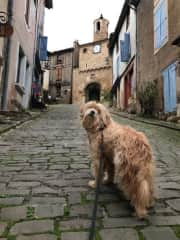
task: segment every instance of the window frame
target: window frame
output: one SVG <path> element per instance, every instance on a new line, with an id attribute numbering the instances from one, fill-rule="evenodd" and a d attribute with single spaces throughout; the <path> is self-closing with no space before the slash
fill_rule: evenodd
<path id="1" fill-rule="evenodd" d="M 29 29 L 30 25 L 30 11 L 31 1 L 30 0 L 26 0 L 26 1 L 25 5 L 26 3 L 25 8 L 25 21 Z"/>
<path id="2" fill-rule="evenodd" d="M 168 29 L 168 1 L 166 0 L 157 0 L 154 5 L 153 16 L 153 31 L 154 39 L 153 37 L 154 43 L 154 54 L 156 54 L 168 41 L 169 32 Z M 158 27 L 156 25 L 155 27 L 155 22 L 156 14 L 158 10 L 161 11 L 160 9 L 161 9 L 163 4 L 165 4 L 165 18 L 161 23 L 161 12 L 158 19 L 160 23 Z M 162 40 L 161 37 L 161 29 L 163 25 L 164 23 L 166 27 L 166 34 L 164 38 Z M 156 39 L 159 33 L 160 32 L 159 38 L 161 39 L 159 41 L 157 40 Z M 157 43 L 157 47 L 156 45 Z"/>

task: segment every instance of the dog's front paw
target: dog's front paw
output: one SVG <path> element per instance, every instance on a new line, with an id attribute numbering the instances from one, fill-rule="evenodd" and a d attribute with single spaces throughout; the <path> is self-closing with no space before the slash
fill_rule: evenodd
<path id="1" fill-rule="evenodd" d="M 96 181 L 95 180 L 91 180 L 88 182 L 88 186 L 92 188 L 96 188 Z"/>

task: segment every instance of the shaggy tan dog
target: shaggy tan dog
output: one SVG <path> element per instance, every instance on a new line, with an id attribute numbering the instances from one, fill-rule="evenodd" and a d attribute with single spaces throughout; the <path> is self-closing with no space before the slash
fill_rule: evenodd
<path id="1" fill-rule="evenodd" d="M 153 170 L 154 166 L 152 158 L 152 153 L 150 145 L 144 134 L 133 129 L 127 126 L 122 126 L 113 121 L 108 111 L 102 104 L 94 102 L 89 102 L 81 106 L 80 111 L 80 115 L 83 126 L 87 130 L 90 146 L 90 150 L 92 162 L 92 173 L 96 179 L 89 181 L 89 186 L 95 188 L 97 177 L 100 158 L 102 153 L 103 159 L 104 178 L 106 173 L 107 177 L 105 181 L 108 182 L 114 182 L 124 193 L 127 199 L 129 199 L 131 203 L 134 207 L 137 215 L 140 218 L 144 217 L 147 213 L 147 208 L 152 205 L 154 196 L 153 183 Z M 101 134 L 103 134 L 103 144 L 102 141 Z"/>

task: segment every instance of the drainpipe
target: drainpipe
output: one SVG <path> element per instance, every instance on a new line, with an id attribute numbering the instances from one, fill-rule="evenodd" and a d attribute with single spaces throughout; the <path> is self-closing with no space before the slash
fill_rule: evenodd
<path id="1" fill-rule="evenodd" d="M 4 111 L 8 110 L 7 109 L 7 102 L 8 84 L 9 70 L 10 52 L 11 40 L 9 36 L 6 40 L 5 45 L 5 50 L 6 48 L 5 55 L 5 60 L 3 72 L 3 78 L 2 76 L 3 81 L 2 88 L 2 94 L 1 109 Z M 11 18 L 12 20 L 13 6 L 13 0 L 8 0 L 8 11 L 9 19 L 10 17 L 9 23 L 13 23 L 12 22 Z"/>

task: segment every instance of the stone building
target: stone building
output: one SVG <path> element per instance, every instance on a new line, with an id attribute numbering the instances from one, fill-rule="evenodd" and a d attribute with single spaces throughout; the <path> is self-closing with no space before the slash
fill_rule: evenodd
<path id="1" fill-rule="evenodd" d="M 129 0 L 126 0 L 125 2 L 118 21 L 115 30 L 113 34 L 111 34 L 109 47 L 110 51 L 113 61 L 113 88 L 112 86 L 113 105 L 116 106 L 119 110 L 134 112 L 136 109 L 136 84 L 137 54 L 136 28 L 136 9 L 138 2 L 134 0 L 133 3 L 129 4 Z"/>
<path id="2" fill-rule="evenodd" d="M 146 82 L 154 82 L 156 85 L 158 90 L 158 94 L 156 98 L 156 112 L 161 113 L 167 113 L 176 112 L 180 107 L 180 48 L 176 44 L 176 40 L 180 35 L 180 0 L 154 0 L 150 1 L 144 0 L 140 0 L 137 10 L 137 37 L 138 47 L 137 51 L 138 55 L 138 62 L 137 83 L 139 87 Z"/>
<path id="3" fill-rule="evenodd" d="M 5 68 L 4 70 L 6 58 L 6 53 L 5 49 L 7 48 L 7 44 L 9 40 L 9 39 L 4 37 L 0 37 L 0 107 L 1 109 L 2 102 L 3 92 L 4 78 Z M 7 0 L 1 0 L 0 3 L 0 11 L 5 13 L 0 13 L 0 17 L 9 17 L 3 14 L 8 12 L 8 4 Z M 0 19 L 0 25 L 3 24 L 3 22 L 2 24 Z"/>
<path id="4" fill-rule="evenodd" d="M 77 103 L 79 104 L 91 100 L 95 100 L 100 101 L 107 97 L 111 89 L 112 83 L 112 61 L 109 55 L 108 46 L 109 41 L 108 36 L 108 26 L 109 22 L 102 16 L 94 21 L 94 31 L 93 42 L 83 44 L 79 44 L 77 40 L 74 43 L 73 69 L 72 99 L 72 103 Z"/>
<path id="5" fill-rule="evenodd" d="M 61 103 L 66 103 L 68 104 L 72 102 L 72 97 L 71 89 L 72 85 L 73 57 L 73 53 L 74 49 L 72 48 L 67 48 L 69 49 L 65 49 L 53 52 L 48 52 L 48 58 L 49 78 L 49 94 L 51 97 L 52 101 L 57 101 Z"/>
<path id="6" fill-rule="evenodd" d="M 44 11 L 45 7 L 52 8 L 52 0 L 47 0 L 43 1 L 37 0 L 28 0 L 18 1 L 8 0 L 8 12 L 11 16 L 10 23 L 13 27 L 14 31 L 12 35 L 9 39 L 6 49 L 6 60 L 4 69 L 5 69 L 3 82 L 2 101 L 1 108 L 4 110 L 19 110 L 26 109 L 29 107 L 31 96 L 31 90 L 32 82 L 33 78 L 37 78 L 38 74 L 36 74 L 36 71 L 41 72 L 41 68 L 39 56 L 39 41 L 43 30 L 44 16 Z"/>

